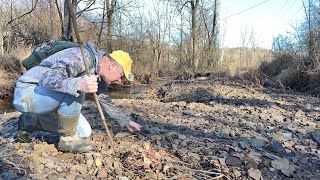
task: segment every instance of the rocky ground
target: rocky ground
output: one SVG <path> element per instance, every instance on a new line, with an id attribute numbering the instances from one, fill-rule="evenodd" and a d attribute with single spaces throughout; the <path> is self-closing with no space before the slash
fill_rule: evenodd
<path id="1" fill-rule="evenodd" d="M 18 112 L 13 112 L 0 115 L 0 161 L 0 178 L 5 179 L 121 179 L 263 179 L 320 179 L 320 103 L 319 99 L 286 90 L 267 89 L 255 86 L 238 79 L 222 78 L 200 78 L 194 80 L 174 81 L 164 86 L 135 95 L 133 99 L 121 99 L 113 100 L 133 119 L 144 126 L 143 132 L 132 134 L 122 130 L 112 121 L 108 121 L 112 131 L 117 153 L 113 155 L 112 150 L 99 116 L 93 102 L 89 101 L 84 105 L 83 112 L 94 129 L 92 136 L 88 140 L 94 142 L 96 146 L 93 152 L 81 154 L 60 153 L 54 146 L 58 139 L 56 135 L 40 132 L 28 134 L 17 131 Z"/>

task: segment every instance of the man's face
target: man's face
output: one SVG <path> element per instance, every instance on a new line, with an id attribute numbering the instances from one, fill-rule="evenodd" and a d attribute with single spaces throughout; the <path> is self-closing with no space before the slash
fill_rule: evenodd
<path id="1" fill-rule="evenodd" d="M 100 73 L 109 84 L 121 84 L 121 80 L 124 76 L 123 68 L 116 62 L 105 60 L 103 60 L 101 66 L 101 68 Z"/>

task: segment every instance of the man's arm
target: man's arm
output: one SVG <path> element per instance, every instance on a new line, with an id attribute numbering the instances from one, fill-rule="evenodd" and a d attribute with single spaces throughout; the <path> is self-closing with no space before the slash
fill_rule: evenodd
<path id="1" fill-rule="evenodd" d="M 41 63 L 51 63 L 53 64 L 47 72 L 43 74 L 39 81 L 39 85 L 53 90 L 70 94 L 75 96 L 79 94 L 77 93 L 78 89 L 78 84 L 82 77 L 75 77 L 81 72 L 85 71 L 85 69 L 82 58 L 79 48 L 70 48 L 52 56 L 51 56 Z M 90 55 L 86 52 L 87 57 Z"/>
<path id="2" fill-rule="evenodd" d="M 120 126 L 122 128 L 126 127 L 130 132 L 139 131 L 141 127 L 142 126 L 133 121 L 125 114 L 123 112 L 117 105 L 113 103 L 109 96 L 106 94 L 107 90 L 107 84 L 102 79 L 99 84 L 98 93 L 97 91 L 99 101 L 104 111 L 112 118 L 117 121 L 117 122 Z"/>

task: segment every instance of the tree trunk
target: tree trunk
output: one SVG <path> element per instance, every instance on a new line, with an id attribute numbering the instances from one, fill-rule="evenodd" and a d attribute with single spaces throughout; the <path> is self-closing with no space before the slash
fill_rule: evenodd
<path id="1" fill-rule="evenodd" d="M 198 68 L 198 64 L 199 64 L 198 60 L 195 56 L 196 46 L 196 20 L 197 8 L 199 0 L 191 0 L 191 9 L 192 17 L 191 32 L 192 48 L 191 62 L 193 65 L 195 70 L 199 69 Z"/>
<path id="2" fill-rule="evenodd" d="M 108 22 L 107 27 L 107 51 L 112 52 L 112 41 L 113 25 L 113 17 L 114 11 L 116 4 L 116 0 L 111 0 L 111 4 L 110 5 L 109 0 L 107 0 L 107 24 Z"/>
<path id="3" fill-rule="evenodd" d="M 64 0 L 64 7 L 63 26 L 62 32 L 63 36 L 63 40 L 72 41 L 73 41 L 72 32 L 72 25 L 70 13 L 68 7 L 67 0 Z M 72 4 L 75 11 L 76 13 L 77 7 L 76 9 L 77 4 L 77 0 L 72 0 Z"/>
<path id="4" fill-rule="evenodd" d="M 58 30 L 57 26 L 58 27 L 57 23 L 56 19 L 57 20 L 56 8 L 55 4 L 55 0 L 50 0 L 50 8 L 51 20 L 50 18 L 51 22 L 51 33 L 52 39 L 57 40 L 58 38 Z"/>
<path id="5" fill-rule="evenodd" d="M 101 46 L 101 41 L 102 35 L 104 24 L 106 14 L 106 10 L 108 6 L 108 2 L 110 1 L 106 0 L 104 2 L 103 12 L 102 13 L 101 26 L 99 31 L 98 40 L 98 45 Z"/>
<path id="6" fill-rule="evenodd" d="M 4 48 L 3 37 L 2 24 L 0 27 L 0 55 L 4 55 Z"/>

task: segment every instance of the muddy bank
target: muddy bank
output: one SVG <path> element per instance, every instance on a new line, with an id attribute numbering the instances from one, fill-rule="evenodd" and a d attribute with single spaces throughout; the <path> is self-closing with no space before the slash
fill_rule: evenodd
<path id="1" fill-rule="evenodd" d="M 92 101 L 87 101 L 83 109 L 83 113 L 90 123 L 93 129 L 92 135 L 88 140 L 94 142 L 96 146 L 93 152 L 82 154 L 74 154 L 58 152 L 54 145 L 58 139 L 56 135 L 40 132 L 32 132 L 29 136 L 31 142 L 27 143 L 19 142 L 20 133 L 17 129 L 18 112 L 13 112 L 0 115 L 0 132 L 1 154 L 0 177 L 4 179 L 14 178 L 51 179 L 181 179 L 208 179 L 216 177 L 226 177 L 230 179 L 243 179 L 247 178 L 256 179 L 284 179 L 288 178 L 299 179 L 317 179 L 320 174 L 320 136 L 319 132 L 320 124 L 320 108 L 319 99 L 290 91 L 260 88 L 240 80 L 224 78 L 201 78 L 196 80 L 174 81 L 160 88 L 155 88 L 139 94 L 139 98 L 133 99 L 119 99 L 113 100 L 133 119 L 142 124 L 146 128 L 140 133 L 131 134 L 121 130 L 113 121 L 108 121 L 111 128 L 116 146 L 118 157 L 114 157 L 111 150 L 97 111 Z"/>

